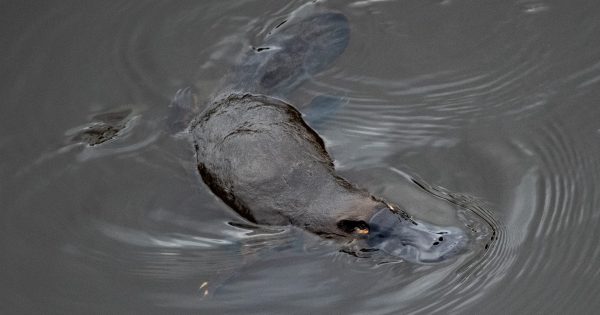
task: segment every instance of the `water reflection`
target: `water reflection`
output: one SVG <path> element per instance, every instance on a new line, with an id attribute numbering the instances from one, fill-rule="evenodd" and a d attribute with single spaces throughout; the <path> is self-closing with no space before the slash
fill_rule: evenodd
<path id="1" fill-rule="evenodd" d="M 457 222 L 473 227 L 476 237 L 470 252 L 444 264 L 416 265 L 403 262 L 362 259 L 339 252 L 340 246 L 293 228 L 267 229 L 249 226 L 207 191 L 195 171 L 193 151 L 186 139 L 170 137 L 163 128 L 167 105 L 175 90 L 192 84 L 206 101 L 245 48 L 253 43 L 304 1 L 169 2 L 84 4 L 50 1 L 33 5 L 17 2 L 5 4 L 0 39 L 6 48 L 0 63 L 5 74 L 2 86 L 0 185 L 3 260 L 2 285 L 7 307 L 12 313 L 83 313 L 93 304 L 97 312 L 165 313 L 170 312 L 288 313 L 291 308 L 300 312 L 370 313 L 591 313 L 598 308 L 598 229 L 600 196 L 595 185 L 600 179 L 599 92 L 600 73 L 599 8 L 594 0 L 574 3 L 554 1 L 514 1 L 482 4 L 456 1 L 397 2 L 393 1 L 327 1 L 326 5 L 347 14 L 353 29 L 350 45 L 337 64 L 292 95 L 289 101 L 308 113 L 312 99 L 344 100 L 318 114 L 313 127 L 322 135 L 344 177 L 407 208 L 411 214 L 438 224 Z M 94 121 L 94 115 L 130 109 L 129 124 L 114 139 L 92 146 L 71 143 L 72 137 Z"/>

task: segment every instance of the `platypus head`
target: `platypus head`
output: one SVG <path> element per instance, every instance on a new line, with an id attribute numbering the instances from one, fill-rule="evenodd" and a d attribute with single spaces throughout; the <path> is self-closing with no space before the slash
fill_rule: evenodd
<path id="1" fill-rule="evenodd" d="M 461 253 L 467 245 L 468 238 L 464 231 L 456 227 L 442 227 L 412 219 L 407 213 L 388 205 L 377 208 L 367 220 L 340 220 L 337 225 L 339 229 L 353 236 L 361 246 L 371 250 L 376 250 L 407 261 L 418 263 L 427 263 L 440 262 Z"/>

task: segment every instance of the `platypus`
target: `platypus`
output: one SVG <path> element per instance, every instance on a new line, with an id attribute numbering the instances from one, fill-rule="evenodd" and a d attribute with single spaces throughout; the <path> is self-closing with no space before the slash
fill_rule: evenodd
<path id="1" fill-rule="evenodd" d="M 292 105 L 286 102 L 287 96 L 306 80 L 328 67 L 342 54 L 351 39 L 348 19 L 341 13 L 321 8 L 318 3 L 310 3 L 293 12 L 288 19 L 265 36 L 263 44 L 249 49 L 232 71 L 212 102 L 190 122 L 188 129 L 192 136 L 197 158 L 197 168 L 205 184 L 230 207 L 246 219 L 256 224 L 273 225 L 293 225 L 324 237 L 355 244 L 367 251 L 378 251 L 410 262 L 434 262 L 441 261 L 460 253 L 468 241 L 466 233 L 458 227 L 440 227 L 416 220 L 397 205 L 372 195 L 336 174 L 333 161 L 321 137 L 305 123 L 301 113 Z M 174 97 L 174 105 L 184 107 L 193 97 L 190 89 L 183 89 Z"/>

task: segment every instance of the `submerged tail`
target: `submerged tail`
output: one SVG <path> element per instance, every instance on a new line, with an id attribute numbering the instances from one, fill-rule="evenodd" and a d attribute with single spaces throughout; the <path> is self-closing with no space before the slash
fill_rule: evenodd
<path id="1" fill-rule="evenodd" d="M 255 47 L 243 57 L 239 65 L 234 68 L 229 83 L 229 88 L 235 91 L 262 94 L 273 96 L 285 97 L 307 79 L 330 66 L 337 57 L 342 54 L 349 42 L 350 32 L 347 18 L 341 13 L 319 10 L 315 4 L 307 4 L 294 12 L 289 19 L 279 25 L 267 35 L 262 45 Z"/>
<path id="2" fill-rule="evenodd" d="M 243 56 L 240 63 L 234 67 L 224 86 L 219 94 L 231 92 L 240 93 L 252 93 L 285 98 L 303 82 L 331 65 L 336 58 L 342 54 L 349 42 L 350 32 L 348 21 L 344 14 L 324 10 L 314 3 L 309 3 L 294 11 L 287 20 L 280 24 L 265 37 L 262 45 L 255 47 Z M 174 134 L 185 129 L 191 121 L 202 109 L 197 103 L 197 98 L 190 87 L 177 91 L 171 102 L 166 120 L 170 132 Z"/>

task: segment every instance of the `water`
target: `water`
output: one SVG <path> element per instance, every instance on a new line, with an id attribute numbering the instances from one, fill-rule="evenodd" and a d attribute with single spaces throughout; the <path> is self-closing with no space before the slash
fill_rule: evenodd
<path id="1" fill-rule="evenodd" d="M 326 6 L 344 13 L 351 23 L 351 45 L 330 69 L 311 80 L 290 97 L 324 138 L 342 176 L 405 207 L 416 217 L 444 220 L 439 211 L 476 213 L 495 239 L 456 259 L 440 264 L 383 263 L 339 252 L 339 245 L 291 227 L 247 228 L 239 217 L 208 191 L 195 171 L 193 148 L 185 137 L 172 137 L 164 127 L 168 103 L 179 87 L 194 86 L 205 103 L 246 48 L 257 41 L 305 1 L 177 1 L 83 2 L 75 1 L 4 2 L 0 5 L 1 43 L 0 169 L 2 314 L 41 313 L 342 313 L 371 314 L 407 313 L 597 313 L 600 306 L 599 232 L 600 130 L 600 5 L 595 1 L 326 1 Z M 90 147 L 72 139 L 87 128 L 99 128 L 102 119 L 122 120 L 121 129 L 113 138 Z M 316 97 L 333 98 L 335 106 L 321 112 L 308 105 Z"/>

